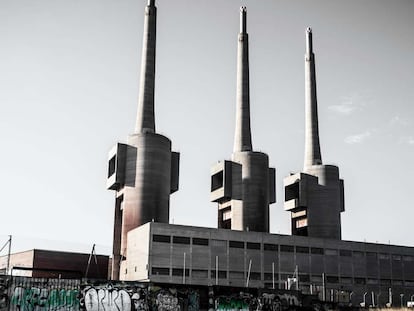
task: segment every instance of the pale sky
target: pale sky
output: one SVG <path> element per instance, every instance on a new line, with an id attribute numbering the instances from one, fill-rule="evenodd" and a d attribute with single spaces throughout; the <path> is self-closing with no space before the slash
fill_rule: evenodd
<path id="1" fill-rule="evenodd" d="M 270 225 L 272 233 L 290 234 L 290 214 L 283 210 L 283 177 L 302 169 L 304 148 L 304 59 L 306 27 L 312 26 L 316 61 L 321 149 L 324 164 L 337 164 L 345 184 L 345 211 L 342 215 L 342 239 L 414 246 L 413 233 L 414 208 L 412 195 L 414 188 L 414 0 L 381 1 L 235 0 L 157 0 L 158 14 L 156 85 L 156 131 L 170 137 L 174 150 L 181 152 L 180 190 L 171 196 L 170 221 L 176 224 L 216 227 L 217 205 L 209 202 L 210 168 L 217 161 L 230 159 L 233 143 L 236 95 L 236 60 L 240 5 L 247 6 L 250 55 L 251 116 L 253 149 L 268 153 L 271 165 L 277 169 L 277 203 L 270 206 L 271 214 Z M 99 252 L 110 253 L 113 233 L 114 192 L 106 190 L 107 153 L 116 142 L 126 142 L 127 135 L 133 132 L 136 116 L 145 0 L 0 0 L 0 139 L 2 146 L 0 157 L 1 179 L 0 248 L 10 233 L 15 237 L 14 250 L 38 247 L 88 251 L 95 242 Z"/>

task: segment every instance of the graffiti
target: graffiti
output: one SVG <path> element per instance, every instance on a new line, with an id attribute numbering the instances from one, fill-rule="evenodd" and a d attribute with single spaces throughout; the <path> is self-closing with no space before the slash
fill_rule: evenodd
<path id="1" fill-rule="evenodd" d="M 142 288 L 123 286 L 118 287 L 111 284 L 95 287 L 91 286 L 86 286 L 82 291 L 82 297 L 80 301 L 81 308 L 90 311 L 129 311 L 133 310 L 140 311 L 148 311 L 147 296 L 147 289 Z"/>
<path id="2" fill-rule="evenodd" d="M 251 305 L 254 299 L 253 297 L 240 293 L 240 295 L 228 296 L 222 296 L 217 298 L 216 301 L 216 305 L 215 309 L 221 311 L 247 311 L 251 310 Z"/>
<path id="3" fill-rule="evenodd" d="M 93 285 L 83 286 L 81 291 L 80 306 L 82 310 L 91 311 L 183 311 L 199 311 L 199 295 L 197 291 L 187 289 L 179 291 L 173 288 L 163 288 L 155 286 L 150 287 L 146 284 L 132 283 L 120 283 L 115 285 L 111 284 Z"/>
<path id="4" fill-rule="evenodd" d="M 156 310 L 161 311 L 180 311 L 180 308 L 179 301 L 176 295 L 174 295 L 168 291 L 161 290 L 157 295 L 156 298 L 156 306 L 157 306 Z"/>
<path id="5" fill-rule="evenodd" d="M 9 302 L 8 296 L 8 292 L 7 279 L 0 279 L 0 311 L 5 310 L 7 309 L 8 305 L 8 300 Z"/>
<path id="6" fill-rule="evenodd" d="M 53 310 L 79 310 L 79 302 L 78 297 L 79 291 L 76 289 L 53 289 L 33 287 L 26 288 L 28 287 L 17 286 L 14 289 L 10 302 L 11 310 L 30 311 Z"/>
<path id="7" fill-rule="evenodd" d="M 198 293 L 199 292 L 193 291 L 191 290 L 188 294 L 188 305 L 187 310 L 190 311 L 197 311 L 199 310 L 200 302 L 200 297 Z"/>
<path id="8" fill-rule="evenodd" d="M 300 305 L 298 297 L 292 294 L 286 293 L 262 293 L 258 299 L 259 305 L 257 310 L 268 311 L 275 311 L 286 310 L 293 306 L 296 307 Z"/>

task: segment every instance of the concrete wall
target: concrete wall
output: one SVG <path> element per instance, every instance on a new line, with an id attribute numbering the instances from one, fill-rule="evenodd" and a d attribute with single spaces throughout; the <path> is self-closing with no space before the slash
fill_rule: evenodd
<path id="1" fill-rule="evenodd" d="M 141 225 L 151 221 L 169 223 L 169 206 L 170 194 L 178 190 L 179 154 L 171 151 L 171 141 L 166 137 L 155 133 L 147 132 L 130 135 L 127 145 L 118 144 L 117 150 L 112 150 L 109 155 L 109 165 L 108 188 L 116 191 L 115 209 L 113 257 L 112 279 L 118 279 L 121 272 L 119 271 L 120 261 L 127 253 L 127 245 L 128 233 Z M 112 162 L 116 162 L 115 169 L 111 169 Z"/>
<path id="2" fill-rule="evenodd" d="M 333 294 L 338 300 L 338 295 L 352 292 L 352 301 L 356 304 L 362 301 L 364 292 L 373 293 L 376 298 L 379 294 L 380 303 L 385 304 L 388 300 L 388 288 L 392 289 L 394 299 L 399 299 L 399 294 L 411 295 L 414 290 L 414 248 L 389 245 L 343 241 L 295 236 L 289 236 L 252 232 L 246 232 L 151 223 L 145 226 L 146 236 L 150 231 L 150 242 L 148 272 L 150 281 L 165 283 L 203 285 L 246 286 L 250 267 L 249 287 L 272 288 L 274 275 L 276 288 L 284 289 L 288 277 L 292 277 L 297 266 L 299 278 L 299 288 L 306 293 L 318 293 L 322 294 L 324 281 L 327 299 Z M 136 239 L 141 240 L 137 231 Z"/>
<path id="3" fill-rule="evenodd" d="M 220 162 L 213 166 L 211 173 L 211 200 L 218 203 L 218 228 L 222 228 L 243 231 L 269 232 L 269 204 L 275 203 L 275 170 L 269 167 L 268 156 L 260 152 L 247 151 L 233 153 L 232 161 L 226 161 Z"/>
<path id="4" fill-rule="evenodd" d="M 341 214 L 344 210 L 344 197 L 343 180 L 339 178 L 339 172 L 338 167 L 330 165 L 314 165 L 308 167 L 305 173 L 299 173 L 289 176 L 284 179 L 285 193 L 285 200 L 284 207 L 286 211 L 290 211 L 292 219 L 292 234 L 313 237 L 341 239 Z"/>

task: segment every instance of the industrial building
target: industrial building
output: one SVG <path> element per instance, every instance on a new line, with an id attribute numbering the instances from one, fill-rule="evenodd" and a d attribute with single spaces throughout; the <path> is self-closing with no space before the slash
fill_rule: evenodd
<path id="1" fill-rule="evenodd" d="M 57 251 L 36 249 L 10 254 L 10 258 L 6 255 L 0 257 L 0 271 L 4 271 L 5 275 L 8 265 L 10 270 L 8 274 L 16 276 L 22 276 L 38 278 L 63 278 L 67 279 L 74 278 L 80 279 L 86 277 L 94 279 L 107 279 L 108 273 L 109 256 L 103 255 L 94 255 L 92 258 L 90 254 Z"/>
<path id="2" fill-rule="evenodd" d="M 279 289 L 298 289 L 305 293 L 318 294 L 323 300 L 338 301 L 340 297 L 354 304 L 383 305 L 414 294 L 414 247 L 345 241 L 341 240 L 341 214 L 344 210 L 344 185 L 337 166 L 323 164 L 319 141 L 315 63 L 311 29 L 306 29 L 305 75 L 305 161 L 303 171 L 285 178 L 285 210 L 291 213 L 292 235 L 269 234 L 269 204 L 275 203 L 275 170 L 269 167 L 268 155 L 253 151 L 250 126 L 248 39 L 245 7 L 240 11 L 240 32 L 238 36 L 236 127 L 232 159 L 217 163 L 211 170 L 211 201 L 218 203 L 217 229 L 168 224 L 169 195 L 178 189 L 178 154 L 171 152 L 171 141 L 165 137 L 155 133 L 154 112 L 154 96 L 156 17 L 155 1 L 150 0 L 146 8 L 140 90 L 136 133 L 130 136 L 128 144 L 118 144 L 109 154 L 108 188 L 116 191 L 112 279 L 174 284 Z"/>
<path id="3" fill-rule="evenodd" d="M 389 302 L 389 292 L 395 302 L 400 302 L 400 294 L 404 294 L 407 299 L 414 294 L 414 248 L 400 246 L 286 235 L 175 225 L 150 222 L 131 231 L 128 235 L 130 243 L 127 252 L 128 264 L 119 277 L 124 280 L 135 280 L 177 284 L 208 285 L 277 289 L 297 288 L 306 293 L 317 293 L 329 301 L 338 301 L 338 295 L 343 295 L 342 300 L 349 299 L 354 305 L 364 301 L 364 293 L 369 293 L 366 298 L 367 304 L 384 305 Z M 292 286 L 288 283 L 288 279 L 298 282 Z"/>

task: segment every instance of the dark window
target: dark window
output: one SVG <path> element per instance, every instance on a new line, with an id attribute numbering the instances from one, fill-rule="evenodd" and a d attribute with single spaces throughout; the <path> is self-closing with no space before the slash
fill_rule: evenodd
<path id="1" fill-rule="evenodd" d="M 299 253 L 309 253 L 309 247 L 297 246 L 296 247 L 296 252 Z"/>
<path id="2" fill-rule="evenodd" d="M 299 275 L 299 281 L 302 282 L 310 282 L 310 276 L 308 275 Z"/>
<path id="3" fill-rule="evenodd" d="M 341 249 L 340 252 L 340 256 L 347 257 L 352 257 L 352 251 L 350 250 L 345 250 Z"/>
<path id="4" fill-rule="evenodd" d="M 169 275 L 169 268 L 159 268 L 153 267 L 152 270 L 152 275 Z"/>
<path id="5" fill-rule="evenodd" d="M 251 272 L 250 275 L 250 280 L 261 280 L 261 273 L 259 272 Z"/>
<path id="6" fill-rule="evenodd" d="M 380 281 L 380 285 L 391 285 L 391 280 L 389 279 L 381 279 Z"/>
<path id="7" fill-rule="evenodd" d="M 393 254 L 392 257 L 393 260 L 397 261 L 401 261 L 401 255 L 397 255 Z"/>
<path id="8" fill-rule="evenodd" d="M 175 276 L 183 276 L 183 271 L 184 273 L 183 269 L 179 268 L 173 268 L 172 271 L 172 275 Z M 189 276 L 189 269 L 185 269 L 185 276 Z"/>
<path id="9" fill-rule="evenodd" d="M 326 276 L 326 279 L 327 283 L 339 283 L 339 278 L 336 276 Z"/>
<path id="10" fill-rule="evenodd" d="M 324 252 L 323 248 L 311 248 L 311 254 L 318 255 L 323 255 L 324 253 Z"/>
<path id="11" fill-rule="evenodd" d="M 365 285 L 366 283 L 366 282 L 365 278 L 354 278 L 354 284 L 361 285 Z"/>
<path id="12" fill-rule="evenodd" d="M 393 285 L 403 285 L 403 281 L 401 280 L 394 280 L 392 281 Z"/>
<path id="13" fill-rule="evenodd" d="M 221 171 L 215 174 L 211 177 L 211 191 L 214 191 L 222 187 L 223 187 L 223 171 Z"/>
<path id="14" fill-rule="evenodd" d="M 115 155 L 109 160 L 108 171 L 108 177 L 110 177 L 115 173 L 116 165 L 116 155 Z"/>
<path id="15" fill-rule="evenodd" d="M 267 251 L 278 251 L 278 245 L 274 244 L 264 244 L 264 250 Z"/>
<path id="16" fill-rule="evenodd" d="M 377 253 L 371 252 L 367 252 L 366 255 L 367 259 L 376 260 L 377 258 Z"/>
<path id="17" fill-rule="evenodd" d="M 218 274 L 218 278 L 221 279 L 226 279 L 227 277 L 227 272 L 225 271 L 219 271 Z M 216 278 L 216 272 L 217 271 L 213 270 L 211 272 L 211 278 L 214 279 Z"/>
<path id="18" fill-rule="evenodd" d="M 288 201 L 292 199 L 298 199 L 299 197 L 299 182 L 296 182 L 292 184 L 285 187 L 285 201 Z"/>
<path id="19" fill-rule="evenodd" d="M 193 245 L 201 245 L 208 246 L 209 244 L 209 240 L 204 238 L 193 238 L 192 241 Z"/>
<path id="20" fill-rule="evenodd" d="M 260 250 L 261 246 L 260 248 L 260 243 L 247 242 L 247 249 L 253 249 Z"/>
<path id="21" fill-rule="evenodd" d="M 171 239 L 171 237 L 170 236 L 162 235 L 153 235 L 153 242 L 168 243 L 170 243 Z"/>
<path id="22" fill-rule="evenodd" d="M 283 252 L 294 252 L 294 246 L 290 245 L 280 245 L 280 251 Z"/>
<path id="23" fill-rule="evenodd" d="M 176 244 L 190 244 L 190 238 L 188 237 L 177 236 L 173 236 L 173 243 Z"/>
<path id="24" fill-rule="evenodd" d="M 229 241 L 229 247 L 232 248 L 244 248 L 244 242 L 238 241 Z"/>

